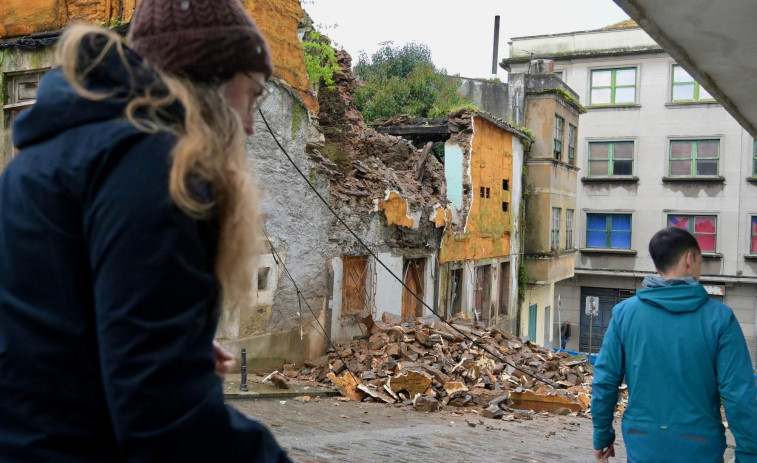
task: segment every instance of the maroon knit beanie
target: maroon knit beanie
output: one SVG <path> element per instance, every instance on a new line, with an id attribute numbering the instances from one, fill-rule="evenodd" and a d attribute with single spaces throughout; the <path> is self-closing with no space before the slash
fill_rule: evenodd
<path id="1" fill-rule="evenodd" d="M 241 5 L 239 0 L 141 0 L 133 16 L 127 40 L 129 46 L 161 70 L 177 74 L 182 74 L 201 81 L 228 80 L 238 72 L 263 72 L 268 80 L 273 71 L 270 51 L 267 42 L 250 16 Z"/>

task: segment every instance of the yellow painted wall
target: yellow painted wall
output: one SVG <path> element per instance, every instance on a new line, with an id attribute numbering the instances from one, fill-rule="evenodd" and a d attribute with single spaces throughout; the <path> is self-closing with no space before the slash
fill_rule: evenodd
<path id="1" fill-rule="evenodd" d="M 544 335 L 546 318 L 546 308 L 550 306 L 550 328 L 554 323 L 554 317 L 555 311 L 553 306 L 554 302 L 554 284 L 548 284 L 546 285 L 528 285 L 526 289 L 523 301 L 520 310 L 520 336 L 527 336 L 529 332 L 529 307 L 534 304 L 537 304 L 536 332 L 536 338 L 531 340 L 543 347 L 549 339 L 545 339 Z M 552 329 L 550 329 L 550 336 L 553 336 Z"/>
<path id="2" fill-rule="evenodd" d="M 36 32 L 59 30 L 71 21 L 111 25 L 118 21 L 130 21 L 138 0 L 0 0 L 0 40 L 29 35 Z M 318 110 L 317 101 L 313 93 L 309 91 L 310 86 L 304 59 L 304 52 L 297 33 L 298 26 L 304 16 L 299 0 L 249 0 L 242 3 L 254 19 L 269 42 L 275 67 L 275 75 L 290 84 L 311 110 Z"/>
<path id="3" fill-rule="evenodd" d="M 378 204 L 378 210 L 385 213 L 388 225 L 397 225 L 409 228 L 413 228 L 414 223 L 414 219 L 408 216 L 408 202 L 397 193 L 392 191 L 389 195 L 387 199 Z"/>
<path id="4" fill-rule="evenodd" d="M 470 159 L 470 171 L 473 200 L 468 216 L 465 233 L 454 233 L 451 226 L 446 228 L 440 252 L 440 263 L 509 256 L 512 221 L 512 211 L 511 191 L 513 187 L 513 134 L 478 116 L 474 116 L 474 131 Z M 480 190 L 482 188 L 489 188 L 489 198 L 481 197 Z M 508 212 L 502 212 L 502 201 L 509 203 Z M 508 180 L 508 191 L 503 190 L 503 179 Z"/>

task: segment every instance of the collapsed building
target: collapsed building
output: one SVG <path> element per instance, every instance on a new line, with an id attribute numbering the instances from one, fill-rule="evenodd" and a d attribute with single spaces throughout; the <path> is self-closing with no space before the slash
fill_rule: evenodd
<path id="1" fill-rule="evenodd" d="M 252 369 L 267 369 L 323 355 L 327 339 L 346 340 L 367 334 L 359 318 L 369 315 L 378 320 L 385 314 L 403 320 L 438 314 L 445 317 L 463 313 L 480 322 L 548 346 L 556 339 L 557 316 L 552 306 L 555 282 L 573 275 L 572 218 L 576 192 L 575 141 L 581 107 L 574 92 L 550 73 L 511 75 L 509 84 L 496 84 L 496 116 L 485 111 L 491 104 L 479 100 L 480 111 L 459 111 L 439 120 L 415 120 L 399 117 L 376 126 L 367 126 L 352 102 L 356 84 L 347 52 L 338 52 L 339 67 L 333 88 L 322 87 L 317 95 L 309 84 L 299 31 L 305 15 L 298 0 L 286 0 L 273 6 L 265 2 L 244 3 L 270 41 L 275 67 L 271 96 L 263 105 L 252 137 L 247 138 L 247 152 L 260 193 L 264 228 L 250 307 L 224 312 L 218 333 L 219 340 L 236 355 L 246 348 Z M 124 34 L 137 1 L 119 0 L 85 2 L 67 0 L 65 9 L 38 2 L 5 10 L 0 20 L 0 95 L 4 109 L 0 125 L 0 168 L 15 156 L 7 133 L 17 112 L 33 104 L 39 79 L 53 65 L 51 49 L 68 20 L 80 20 L 107 25 Z M 429 142 L 418 148 L 404 136 L 420 135 L 443 145 L 443 158 L 437 158 Z M 464 87 L 474 90 L 485 83 L 467 80 Z"/>

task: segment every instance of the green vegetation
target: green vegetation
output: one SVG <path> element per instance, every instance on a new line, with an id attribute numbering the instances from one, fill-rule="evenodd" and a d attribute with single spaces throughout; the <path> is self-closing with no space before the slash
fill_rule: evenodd
<path id="1" fill-rule="evenodd" d="M 305 35 L 302 43 L 305 53 L 306 68 L 311 84 L 317 93 L 322 83 L 329 89 L 334 89 L 333 75 L 339 68 L 335 51 L 327 37 L 315 31 L 311 31 Z"/>
<path id="2" fill-rule="evenodd" d="M 367 122 L 400 114 L 428 118 L 443 117 L 454 110 L 463 108 L 476 109 L 474 103 L 456 92 L 460 84 L 459 78 L 447 76 L 445 69 L 437 69 L 432 62 L 429 48 L 423 44 L 410 43 L 400 47 L 385 46 L 369 57 L 362 52 L 355 68 L 355 74 L 364 84 L 355 94 L 355 104 Z"/>

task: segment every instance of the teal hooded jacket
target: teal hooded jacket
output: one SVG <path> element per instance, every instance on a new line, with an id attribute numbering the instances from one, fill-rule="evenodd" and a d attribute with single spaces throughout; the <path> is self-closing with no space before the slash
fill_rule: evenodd
<path id="1" fill-rule="evenodd" d="M 594 427 L 593 445 L 595 449 L 602 449 L 612 444 L 616 438 L 612 423 L 620 385 L 625 377 L 629 393 L 629 402 L 622 421 L 622 430 L 629 461 L 635 463 L 720 462 L 726 447 L 725 435 L 720 412 L 721 398 L 724 405 L 729 426 L 736 440 L 736 462 L 757 462 L 757 389 L 747 346 L 738 322 L 729 306 L 710 299 L 702 285 L 697 283 L 644 289 L 615 307 L 595 366 L 591 410 Z"/>

